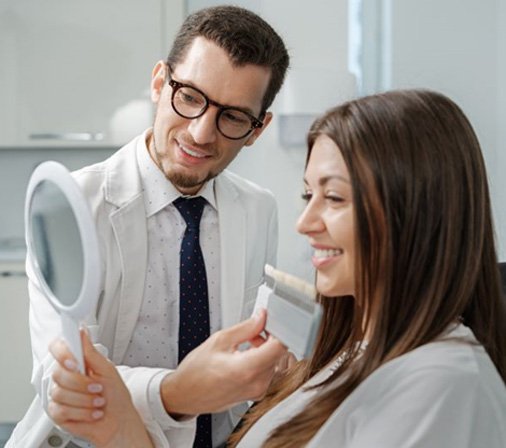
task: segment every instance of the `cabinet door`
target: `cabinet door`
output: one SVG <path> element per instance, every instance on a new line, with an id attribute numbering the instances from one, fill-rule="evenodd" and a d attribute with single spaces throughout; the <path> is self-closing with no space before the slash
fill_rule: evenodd
<path id="1" fill-rule="evenodd" d="M 134 104 L 134 112 L 122 126 L 132 128 L 143 127 L 151 121 L 148 92 L 152 68 L 158 59 L 164 58 L 171 43 L 171 37 L 182 16 L 182 0 L 1 0 L 0 11 L 0 147 L 25 146 L 116 146 L 123 143 L 111 135 L 111 122 L 125 106 Z"/>
<path id="2" fill-rule="evenodd" d="M 0 264 L 0 361 L 1 365 L 0 376 L 0 422 L 14 423 L 22 418 L 34 396 L 34 391 L 31 385 L 30 380 L 32 369 L 32 362 L 28 320 L 29 303 L 27 289 L 27 279 L 21 264 L 15 266 Z"/>

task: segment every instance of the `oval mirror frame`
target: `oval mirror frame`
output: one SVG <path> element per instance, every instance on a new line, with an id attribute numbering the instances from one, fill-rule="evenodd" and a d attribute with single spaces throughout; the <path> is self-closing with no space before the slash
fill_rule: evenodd
<path id="1" fill-rule="evenodd" d="M 80 370 L 84 371 L 79 331 L 79 322 L 92 313 L 95 309 L 101 287 L 102 277 L 100 254 L 96 229 L 88 204 L 79 186 L 66 167 L 56 161 L 46 161 L 36 167 L 32 174 L 27 188 L 24 213 L 25 221 L 25 236 L 29 258 L 41 289 L 49 302 L 61 316 L 63 335 L 78 362 Z M 65 197 L 71 208 L 76 222 L 81 240 L 81 246 L 83 255 L 82 266 L 83 271 L 81 288 L 77 298 L 71 305 L 61 303 L 48 285 L 40 268 L 33 240 L 33 231 L 31 219 L 31 212 L 32 202 L 38 186 L 47 180 L 56 186 Z"/>

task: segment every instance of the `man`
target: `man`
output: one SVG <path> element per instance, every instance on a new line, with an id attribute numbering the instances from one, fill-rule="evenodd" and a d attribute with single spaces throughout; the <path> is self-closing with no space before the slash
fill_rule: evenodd
<path id="1" fill-rule="evenodd" d="M 195 350 L 179 368 L 183 327 L 194 324 L 184 317 L 181 299 L 183 271 L 180 256 L 189 225 L 178 205 L 189 197 L 204 197 L 199 242 L 205 265 L 204 288 L 208 292 L 204 308 L 210 334 L 237 322 L 250 315 L 266 262 L 274 264 L 277 241 L 277 219 L 274 199 L 269 192 L 224 170 L 244 146 L 251 146 L 271 121 L 272 115 L 268 110 L 283 81 L 289 60 L 283 41 L 267 23 L 254 14 L 241 8 L 226 6 L 198 11 L 187 18 L 177 36 L 167 60 L 158 62 L 154 67 L 151 85 L 151 97 L 156 107 L 155 125 L 104 162 L 78 171 L 75 175 L 89 201 L 101 243 L 104 277 L 103 288 L 95 316 L 87 323 L 96 340 L 107 348 L 110 359 L 117 365 L 151 437 L 157 446 L 184 446 L 195 430 L 195 415 L 226 409 L 236 403 L 262 395 L 272 376 L 276 362 L 284 350 L 278 342 L 266 341 L 253 364 L 233 359 L 234 369 L 224 360 L 243 341 L 254 340 L 262 326 L 246 323 L 240 334 L 223 332 L 210 344 Z M 27 415 L 15 430 L 9 446 L 65 446 L 72 437 L 56 427 L 39 409 L 51 407 L 52 391 L 67 373 L 47 352 L 48 345 L 58 334 L 58 317 L 43 298 L 29 268 L 31 307 L 30 320 L 34 361 L 33 383 L 38 394 Z M 223 412 L 213 415 L 211 429 L 204 435 L 198 424 L 195 446 L 218 446 L 225 441 L 240 415 L 236 412 Z M 68 415 L 53 416 L 60 424 L 72 418 L 72 403 L 68 403 Z M 85 442 L 73 438 L 68 446 L 87 446 Z"/>

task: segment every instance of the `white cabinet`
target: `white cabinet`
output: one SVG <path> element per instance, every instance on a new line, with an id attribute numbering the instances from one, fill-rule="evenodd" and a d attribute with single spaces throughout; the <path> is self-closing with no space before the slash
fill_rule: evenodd
<path id="1" fill-rule="evenodd" d="M 0 0 L 0 147 L 69 146 L 117 146 L 123 142 L 123 134 L 115 140 L 110 124 L 127 105 L 133 111 L 119 127 L 127 134 L 130 129 L 150 123 L 150 109 L 145 107 L 152 68 L 158 59 L 165 58 L 175 33 L 183 17 L 183 0 Z"/>
<path id="2" fill-rule="evenodd" d="M 27 289 L 27 279 L 24 273 L 23 263 L 0 263 L 0 362 L 1 366 L 0 375 L 0 422 L 17 422 L 25 413 L 34 395 L 34 391 L 31 385 L 30 380 L 32 369 L 32 362 L 28 320 L 29 303 Z"/>

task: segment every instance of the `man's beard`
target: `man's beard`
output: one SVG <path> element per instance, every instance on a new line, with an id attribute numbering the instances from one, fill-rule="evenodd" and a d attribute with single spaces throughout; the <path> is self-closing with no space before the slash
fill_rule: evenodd
<path id="1" fill-rule="evenodd" d="M 204 179 L 200 179 L 196 176 L 192 175 L 186 175 L 181 173 L 175 172 L 170 172 L 170 170 L 165 170 L 159 156 L 156 143 L 154 131 L 152 135 L 153 151 L 154 161 L 158 167 L 162 172 L 167 179 L 177 188 L 186 189 L 194 188 L 198 186 L 201 186 L 218 175 L 218 173 L 209 172 Z"/>
<path id="2" fill-rule="evenodd" d="M 174 172 L 168 174 L 164 172 L 165 177 L 176 187 L 179 187 L 185 189 L 193 188 L 199 186 L 201 186 L 216 176 L 216 174 L 212 173 L 208 173 L 206 177 L 202 180 L 197 178 L 196 176 L 188 175 L 184 175 L 180 173 Z"/>

